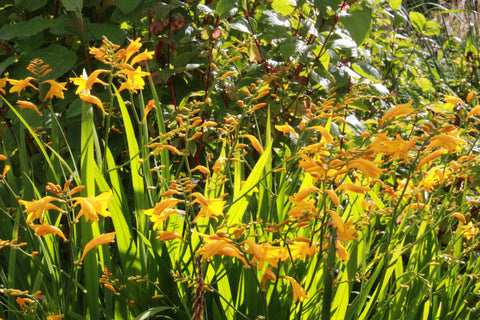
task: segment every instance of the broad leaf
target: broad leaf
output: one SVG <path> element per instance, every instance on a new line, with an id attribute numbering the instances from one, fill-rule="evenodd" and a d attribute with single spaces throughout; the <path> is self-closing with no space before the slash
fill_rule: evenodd
<path id="1" fill-rule="evenodd" d="M 53 19 L 48 19 L 43 17 L 37 16 L 28 21 L 24 21 L 13 24 L 9 24 L 4 26 L 0 29 L 0 39 L 5 40 L 9 40 L 13 39 L 17 37 L 22 37 L 31 36 L 36 34 L 57 24 L 57 20 Z"/>
<path id="2" fill-rule="evenodd" d="M 398 10 L 400 8 L 402 1 L 403 0 L 389 0 L 389 4 L 392 9 L 394 10 Z"/>
<path id="3" fill-rule="evenodd" d="M 82 12 L 81 11 L 83 7 L 83 0 L 61 0 L 62 5 L 64 6 L 67 11 L 80 12 Z"/>
<path id="4" fill-rule="evenodd" d="M 360 10 L 361 6 L 357 6 L 353 9 L 348 11 L 349 14 L 341 17 L 341 21 L 350 34 L 353 40 L 359 45 L 363 43 L 366 39 L 370 31 L 372 20 L 372 9 L 369 7 L 363 7 L 363 10 Z"/>
<path id="5" fill-rule="evenodd" d="M 413 12 L 413 11 L 409 13 L 409 15 L 410 19 L 413 26 L 419 33 L 422 33 L 424 31 L 426 24 L 426 20 L 424 15 L 418 12 Z"/>
<path id="6" fill-rule="evenodd" d="M 114 1 L 117 6 L 122 12 L 122 13 L 126 15 L 131 12 L 137 7 L 138 7 L 142 0 L 114 0 Z"/>

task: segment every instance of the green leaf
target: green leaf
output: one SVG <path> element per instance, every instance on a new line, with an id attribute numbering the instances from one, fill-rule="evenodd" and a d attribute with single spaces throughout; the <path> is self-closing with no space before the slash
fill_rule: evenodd
<path id="1" fill-rule="evenodd" d="M 419 78 L 415 79 L 415 83 L 420 87 L 423 93 L 434 93 L 435 91 L 434 87 L 432 85 L 431 81 L 427 78 L 421 77 L 423 78 Z"/>
<path id="2" fill-rule="evenodd" d="M 414 28 L 420 33 L 422 33 L 425 29 L 426 23 L 427 23 L 424 15 L 418 12 L 413 12 L 413 11 L 409 13 L 409 17 Z"/>
<path id="3" fill-rule="evenodd" d="M 272 143 L 266 146 L 264 152 L 256 164 L 245 182 L 239 191 L 239 195 L 234 194 L 235 197 L 233 205 L 229 208 L 228 213 L 228 222 L 231 224 L 236 223 L 240 223 L 247 208 L 249 203 L 249 197 L 253 194 L 254 188 L 264 177 L 265 173 L 264 169 L 266 168 L 267 161 L 271 161 L 271 155 Z"/>
<path id="4" fill-rule="evenodd" d="M 361 6 L 356 6 L 355 9 L 349 10 L 349 14 L 341 17 L 340 20 L 345 27 L 348 31 L 353 40 L 359 45 L 365 41 L 369 34 L 372 21 L 372 9 L 369 7 L 364 7 L 360 11 Z"/>
<path id="5" fill-rule="evenodd" d="M 89 23 L 88 26 L 88 30 L 93 37 L 98 40 L 102 40 L 104 35 L 111 41 L 115 44 L 120 45 L 124 44 L 125 38 L 125 33 L 116 25 L 105 23 L 100 24 L 96 23 Z"/>
<path id="6" fill-rule="evenodd" d="M 15 63 L 18 58 L 18 56 L 10 56 L 0 63 L 0 77 L 4 71 L 5 71 L 8 66 L 14 63 Z"/>
<path id="7" fill-rule="evenodd" d="M 374 83 L 376 84 L 372 84 L 371 87 L 376 93 L 382 96 L 385 96 L 390 94 L 390 92 L 383 84 L 379 83 Z"/>
<path id="8" fill-rule="evenodd" d="M 15 8 L 18 10 L 24 10 L 30 12 L 34 11 L 45 6 L 47 4 L 47 0 L 15 0 Z"/>
<path id="9" fill-rule="evenodd" d="M 403 0 L 389 0 L 389 4 L 392 9 L 394 10 L 398 10 L 400 8 L 402 1 Z"/>
<path id="10" fill-rule="evenodd" d="M 246 33 L 251 34 L 251 33 L 247 20 L 244 18 L 240 18 L 242 19 L 238 19 L 234 22 L 229 25 L 231 29 Z"/>
<path id="11" fill-rule="evenodd" d="M 436 22 L 434 21 L 427 21 L 425 27 L 425 33 L 424 33 L 426 36 L 439 35 L 442 27 Z"/>
<path id="12" fill-rule="evenodd" d="M 295 8 L 295 4 L 291 2 L 293 1 L 287 0 L 274 0 L 271 5 L 274 10 L 279 13 L 285 16 L 289 16 L 293 11 Z"/>
<path id="13" fill-rule="evenodd" d="M 125 15 L 129 14 L 131 12 L 137 7 L 138 7 L 142 0 L 114 0 L 114 1 L 117 6 L 122 12 Z"/>
<path id="14" fill-rule="evenodd" d="M 238 10 L 238 0 L 237 1 L 225 0 L 221 0 L 217 3 L 216 10 L 220 15 L 220 19 L 224 19 L 235 15 L 235 14 Z"/>
<path id="15" fill-rule="evenodd" d="M 62 5 L 64 6 L 67 11 L 80 12 L 82 12 L 81 11 L 83 7 L 83 0 L 61 0 Z"/>
<path id="16" fill-rule="evenodd" d="M 381 76 L 377 69 L 371 65 L 363 61 L 358 61 L 352 65 L 352 69 L 363 77 L 367 78 L 373 81 L 381 80 Z"/>
<path id="17" fill-rule="evenodd" d="M 21 37 L 32 36 L 46 29 L 56 25 L 59 23 L 56 19 L 49 19 L 42 17 L 38 16 L 26 21 L 24 21 L 13 24 L 9 24 L 4 26 L 0 29 L 0 39 L 5 40 L 9 40 L 13 39 L 17 37 Z"/>

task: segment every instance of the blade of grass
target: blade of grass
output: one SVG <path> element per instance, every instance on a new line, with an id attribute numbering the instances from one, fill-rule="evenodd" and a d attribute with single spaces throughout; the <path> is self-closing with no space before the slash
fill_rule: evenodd
<path id="1" fill-rule="evenodd" d="M 86 187 L 82 191 L 86 197 L 95 197 L 95 170 L 94 145 L 94 122 L 93 107 L 91 103 L 82 102 L 81 146 L 81 161 L 80 165 L 81 175 L 81 183 Z M 96 255 L 91 253 L 86 256 L 84 261 L 85 285 L 87 292 L 87 302 L 90 319 L 99 319 L 99 311 L 100 307 L 99 300 L 99 275 Z M 82 237 L 81 242 L 83 248 L 87 242 L 100 234 L 98 223 L 89 223 L 82 219 L 81 222 Z"/>
<path id="2" fill-rule="evenodd" d="M 246 181 L 239 191 L 238 197 L 235 194 L 235 201 L 232 205 L 228 211 L 228 223 L 231 224 L 237 223 L 241 223 L 244 214 L 248 206 L 249 202 L 249 197 L 253 194 L 254 188 L 265 176 L 265 167 L 267 162 L 271 160 L 271 153 L 272 143 L 266 146 L 263 154 L 258 161 L 249 175 Z"/>

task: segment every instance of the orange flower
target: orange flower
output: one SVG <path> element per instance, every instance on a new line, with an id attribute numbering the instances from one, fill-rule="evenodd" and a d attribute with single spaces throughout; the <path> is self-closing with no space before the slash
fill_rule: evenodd
<path id="1" fill-rule="evenodd" d="M 133 54 L 137 53 L 142 46 L 141 42 L 140 44 L 141 39 L 140 37 L 130 42 L 126 49 L 123 49 L 118 52 L 120 53 L 121 51 L 122 60 L 126 63 L 130 58 Z"/>
<path id="2" fill-rule="evenodd" d="M 64 314 L 55 315 L 54 313 L 51 313 L 51 315 L 47 316 L 46 320 L 57 320 L 59 319 L 64 318 Z"/>
<path id="3" fill-rule="evenodd" d="M 372 162 L 364 159 L 355 159 L 353 160 L 348 162 L 347 167 L 347 169 L 355 168 L 360 170 L 366 177 L 375 178 L 376 178 L 384 171 L 380 169 Z"/>
<path id="4" fill-rule="evenodd" d="M 12 85 L 13 85 L 10 89 L 9 93 L 18 92 L 19 97 L 21 92 L 21 91 L 25 89 L 27 87 L 31 87 L 38 91 L 38 90 L 39 89 L 29 82 L 36 79 L 30 77 L 28 77 L 22 80 L 18 80 L 8 79 L 8 82 Z"/>
<path id="5" fill-rule="evenodd" d="M 101 112 L 105 114 L 105 109 L 104 109 L 102 101 L 97 97 L 92 95 L 81 93 L 79 95 L 82 101 L 89 103 L 91 103 L 96 105 L 103 111 Z"/>
<path id="6" fill-rule="evenodd" d="M 252 135 L 246 134 L 242 136 L 245 137 L 249 139 L 251 143 L 254 148 L 258 153 L 263 154 L 264 151 L 260 143 L 257 139 L 257 138 Z"/>
<path id="7" fill-rule="evenodd" d="M 287 123 L 284 123 L 286 124 L 279 126 L 281 125 L 275 125 L 275 129 L 276 129 L 281 132 L 285 135 L 285 134 L 290 133 L 294 135 L 296 139 L 297 137 L 298 139 L 298 135 L 292 127 Z"/>
<path id="8" fill-rule="evenodd" d="M 130 63 L 132 66 L 137 63 L 141 61 L 147 60 L 151 60 L 153 58 L 154 52 L 145 50 L 144 52 L 140 53 L 134 57 Z"/>
<path id="9" fill-rule="evenodd" d="M 105 217 L 111 217 L 110 213 L 107 211 L 109 203 L 112 199 L 112 192 L 111 190 L 101 194 L 94 198 L 77 197 L 71 198 L 74 202 L 74 206 L 80 205 L 81 209 L 75 219 L 78 220 L 83 214 L 86 222 L 91 221 L 95 222 L 99 220 L 98 216 L 99 214 Z"/>
<path id="10" fill-rule="evenodd" d="M 465 141 L 460 138 L 454 137 L 460 133 L 456 132 L 455 133 L 449 134 L 442 134 L 435 136 L 432 138 L 430 143 L 425 150 L 426 151 L 435 147 L 436 146 L 448 149 L 449 152 L 460 152 L 460 145 L 465 144 Z"/>
<path id="11" fill-rule="evenodd" d="M 110 233 L 102 234 L 96 237 L 87 243 L 80 259 L 80 262 L 82 262 L 86 254 L 87 253 L 92 249 L 98 246 L 109 243 L 114 243 L 115 239 L 116 232 L 112 232 Z"/>
<path id="12" fill-rule="evenodd" d="M 156 108 L 155 103 L 155 102 L 152 98 L 148 103 L 146 107 L 145 106 L 144 116 L 142 120 L 142 123 L 144 123 L 150 111 L 154 108 Z"/>
<path id="13" fill-rule="evenodd" d="M 293 300 L 294 304 L 297 300 L 300 300 L 302 302 L 306 299 L 308 299 L 307 293 L 305 289 L 293 278 L 288 276 L 281 276 L 284 278 L 290 281 L 291 287 L 292 285 L 293 295 Z"/>
<path id="14" fill-rule="evenodd" d="M 248 264 L 239 249 L 226 239 L 223 239 L 216 236 L 211 236 L 203 234 L 199 234 L 207 243 L 203 245 L 200 249 L 196 251 L 196 254 L 201 254 L 203 259 L 209 260 L 212 256 L 217 255 L 222 255 L 235 257 L 239 259 L 243 262 L 246 267 L 248 267 Z"/>
<path id="15" fill-rule="evenodd" d="M 98 80 L 98 76 L 102 73 L 107 73 L 110 71 L 102 69 L 99 69 L 94 71 L 88 78 L 84 70 L 82 77 L 76 78 L 70 78 L 70 79 L 74 84 L 78 86 L 78 87 L 75 93 L 78 94 L 81 92 L 89 96 L 89 92 L 95 83 L 99 83 L 104 86 L 108 85 L 106 83 L 99 79 Z"/>
<path id="16" fill-rule="evenodd" d="M 323 126 L 312 126 L 314 127 L 310 127 L 307 129 L 311 129 L 315 130 L 320 131 L 320 132 L 322 136 L 322 140 L 325 140 L 326 143 L 332 143 L 334 142 L 333 137 Z"/>
<path id="17" fill-rule="evenodd" d="M 466 220 L 464 215 L 458 212 L 456 212 L 450 215 L 456 218 L 462 222 L 464 224 L 466 224 Z"/>
<path id="18" fill-rule="evenodd" d="M 423 165 L 429 163 L 433 160 L 439 157 L 448 152 L 446 149 L 441 148 L 439 149 L 438 149 L 426 156 L 421 160 L 420 160 L 418 165 L 417 167 L 417 171 L 422 168 Z"/>
<path id="19" fill-rule="evenodd" d="M 19 108 L 24 109 L 31 109 L 35 111 L 39 116 L 43 116 L 42 115 L 36 106 L 32 103 L 28 101 L 20 100 L 18 100 L 17 103 Z"/>
<path id="20" fill-rule="evenodd" d="M 67 89 L 65 88 L 66 82 L 57 82 L 54 80 L 46 80 L 41 83 L 46 83 L 50 84 L 50 89 L 46 95 L 45 100 L 50 98 L 51 99 L 55 96 L 59 98 L 64 99 L 64 95 L 63 91 Z"/>
<path id="21" fill-rule="evenodd" d="M 183 214 L 179 210 L 173 209 L 181 200 L 174 198 L 168 198 L 157 203 L 154 208 L 142 211 L 147 215 L 151 216 L 150 219 L 154 224 L 152 228 L 156 230 L 161 223 L 166 221 L 170 214 Z"/>
<path id="22" fill-rule="evenodd" d="M 474 226 L 471 221 L 466 225 L 459 226 L 466 231 L 462 232 L 462 236 L 469 240 L 477 235 L 479 231 L 479 229 Z"/>
<path id="23" fill-rule="evenodd" d="M 262 290 L 265 291 L 265 285 L 267 280 L 277 281 L 276 280 L 277 278 L 275 274 L 272 270 L 273 267 L 269 267 L 265 272 L 262 277 Z"/>
<path id="24" fill-rule="evenodd" d="M 191 204 L 198 203 L 201 205 L 201 209 L 193 221 L 194 222 L 201 217 L 206 217 L 215 219 L 215 221 L 218 221 L 217 216 L 223 216 L 223 212 L 224 206 L 226 202 L 219 198 L 209 199 L 205 198 L 202 194 L 196 192 L 191 195 L 197 198 Z"/>
<path id="25" fill-rule="evenodd" d="M 136 70 L 129 70 L 127 67 L 117 72 L 115 75 L 124 75 L 125 81 L 121 85 L 117 92 L 119 92 L 125 89 L 129 90 L 135 93 L 139 90 L 144 90 L 145 82 L 142 77 L 150 75 L 148 74 L 150 73 L 141 71 L 140 65 Z"/>
<path id="26" fill-rule="evenodd" d="M 56 210 L 63 213 L 63 210 L 52 204 L 49 202 L 56 201 L 60 201 L 59 199 L 51 196 L 47 196 L 37 200 L 27 201 L 23 200 L 19 200 L 19 203 L 25 206 L 24 212 L 28 214 L 26 222 L 29 223 L 38 218 L 41 224 L 43 223 L 44 217 L 45 212 L 49 210 Z"/>
<path id="27" fill-rule="evenodd" d="M 387 120 L 391 119 L 392 121 L 396 117 L 400 115 L 410 114 L 415 110 L 409 106 L 413 105 L 412 104 L 413 100 L 410 100 L 408 103 L 399 105 L 388 110 L 383 117 L 379 120 L 380 126 Z"/>
<path id="28" fill-rule="evenodd" d="M 165 241 L 177 239 L 181 239 L 183 242 L 184 240 L 180 234 L 176 232 L 170 231 L 158 231 L 156 232 L 160 235 L 155 239 L 160 239 L 161 241 Z"/>
<path id="29" fill-rule="evenodd" d="M 367 187 L 365 187 L 358 185 L 350 183 L 345 183 L 341 185 L 335 190 L 336 192 L 340 190 L 346 190 L 351 191 L 356 193 L 360 193 L 364 194 L 366 192 L 371 191 L 371 189 Z"/>
<path id="30" fill-rule="evenodd" d="M 210 170 L 204 166 L 200 165 L 198 165 L 192 169 L 191 170 L 192 172 L 196 170 L 200 171 L 203 174 L 210 174 Z"/>
<path id="31" fill-rule="evenodd" d="M 34 230 L 35 230 L 35 235 L 40 236 L 44 236 L 48 234 L 56 234 L 60 236 L 64 241 L 68 241 L 67 240 L 62 230 L 54 226 L 41 224 L 42 225 L 37 225 L 29 224 L 30 227 Z"/>

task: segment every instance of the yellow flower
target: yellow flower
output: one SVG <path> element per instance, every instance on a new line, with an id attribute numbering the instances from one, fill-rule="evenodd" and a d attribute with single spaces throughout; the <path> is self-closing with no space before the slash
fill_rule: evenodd
<path id="1" fill-rule="evenodd" d="M 99 83 L 105 86 L 107 85 L 106 83 L 99 79 L 98 80 L 98 76 L 102 73 L 109 72 L 108 70 L 101 69 L 97 69 L 99 70 L 96 70 L 89 76 L 87 78 L 84 76 L 77 78 L 70 78 L 70 79 L 74 84 L 78 86 L 77 91 L 76 89 L 76 94 L 83 92 L 84 94 L 88 94 L 92 87 L 95 83 Z"/>
<path id="2" fill-rule="evenodd" d="M 56 234 L 60 236 L 64 241 L 68 241 L 67 240 L 62 230 L 54 226 L 41 224 L 42 225 L 37 225 L 29 224 L 30 227 L 34 230 L 35 230 L 35 235 L 40 236 L 44 236 L 48 234 Z"/>
<path id="3" fill-rule="evenodd" d="M 435 147 L 436 146 L 448 149 L 449 152 L 460 152 L 460 145 L 465 144 L 465 141 L 459 138 L 458 138 L 454 136 L 459 134 L 460 133 L 456 132 L 452 134 L 442 134 L 435 136 L 432 138 L 430 143 L 425 150 L 427 150 L 426 151 Z"/>
<path id="4" fill-rule="evenodd" d="M 254 254 L 254 256 L 251 261 L 251 264 L 260 263 L 259 269 L 263 269 L 263 263 L 267 263 L 274 267 L 278 267 L 278 261 L 285 261 L 290 258 L 289 253 L 287 248 L 279 246 L 274 246 L 268 243 L 256 244 L 252 241 L 253 242 L 246 242 L 249 246 L 249 250 L 246 252 Z"/>
<path id="5" fill-rule="evenodd" d="M 246 134 L 242 136 L 245 137 L 249 139 L 252 145 L 258 153 L 263 154 L 263 149 L 261 145 L 257 139 L 257 138 L 252 135 Z"/>
<path id="6" fill-rule="evenodd" d="M 27 87 L 31 87 L 35 89 L 35 90 L 39 90 L 34 85 L 29 82 L 36 79 L 29 77 L 28 77 L 22 80 L 18 80 L 8 79 L 8 82 L 12 85 L 13 85 L 10 89 L 9 93 L 18 92 L 19 97 L 21 92 L 21 91 L 25 89 Z"/>
<path id="7" fill-rule="evenodd" d="M 243 262 L 246 267 L 248 267 L 248 264 L 240 251 L 237 247 L 227 240 L 214 235 L 215 236 L 211 236 L 203 234 L 198 234 L 207 242 L 200 249 L 195 252 L 197 254 L 202 255 L 202 259 L 209 260 L 212 256 L 217 255 L 231 256 L 239 259 Z"/>
<path id="8" fill-rule="evenodd" d="M 355 159 L 353 160 L 348 162 L 347 167 L 347 169 L 355 168 L 360 170 L 366 177 L 375 178 L 383 172 L 383 170 L 379 169 L 373 162 L 363 159 Z"/>
<path id="9" fill-rule="evenodd" d="M 398 134 L 395 140 L 391 140 L 383 133 L 373 135 L 377 138 L 373 143 L 368 146 L 368 151 L 372 151 L 375 153 L 381 153 L 386 155 L 390 155 L 394 159 L 402 159 L 406 161 L 408 160 L 408 152 L 414 148 L 416 143 L 419 139 L 419 137 L 414 137 L 410 140 L 407 141 L 403 140 Z"/>
<path id="10" fill-rule="evenodd" d="M 351 191 L 356 193 L 360 193 L 364 194 L 366 192 L 371 191 L 371 189 L 367 187 L 362 186 L 350 183 L 345 183 L 341 185 L 335 190 L 336 192 L 340 190 L 346 190 Z"/>
<path id="11" fill-rule="evenodd" d="M 155 102 L 152 98 L 148 103 L 145 108 L 144 115 L 143 120 L 142 118 L 142 123 L 144 123 L 150 111 L 154 108 L 156 108 L 155 103 Z"/>
<path id="12" fill-rule="evenodd" d="M 65 88 L 66 82 L 57 82 L 54 80 L 46 80 L 41 83 L 46 83 L 50 84 L 50 89 L 45 97 L 45 100 L 50 98 L 50 99 L 54 97 L 55 96 L 59 98 L 64 99 L 64 95 L 63 91 L 67 89 Z"/>
<path id="13" fill-rule="evenodd" d="M 160 235 L 155 239 L 160 239 L 161 241 L 165 241 L 177 239 L 181 239 L 183 242 L 184 240 L 180 234 L 176 232 L 170 231 L 158 231 L 156 232 Z"/>
<path id="14" fill-rule="evenodd" d="M 276 281 L 277 278 L 275 274 L 272 270 L 273 267 L 272 267 L 267 268 L 267 269 L 262 277 L 262 290 L 265 291 L 265 285 L 267 280 L 268 280 Z"/>
<path id="15" fill-rule="evenodd" d="M 102 113 L 105 113 L 105 109 L 104 109 L 102 101 L 97 97 L 92 95 L 82 93 L 78 94 L 82 101 L 89 103 L 96 104 L 102 111 Z"/>
<path id="16" fill-rule="evenodd" d="M 303 241 L 294 241 L 288 245 L 292 256 L 292 259 L 295 260 L 300 257 L 304 263 L 305 261 L 307 256 L 311 258 L 313 257 L 316 251 L 316 247 L 315 245 L 312 251 L 312 248 L 309 242 Z"/>
<path id="17" fill-rule="evenodd" d="M 31 109 L 35 111 L 39 116 L 43 116 L 42 115 L 36 106 L 32 103 L 28 101 L 20 100 L 18 100 L 17 103 L 19 108 L 24 109 Z"/>
<path id="18" fill-rule="evenodd" d="M 459 104 L 466 105 L 464 101 L 461 99 L 455 96 L 445 95 L 444 101 L 447 103 L 449 103 L 455 106 L 455 105 Z"/>
<path id="19" fill-rule="evenodd" d="M 19 200 L 19 203 L 25 206 L 24 212 L 28 214 L 26 222 L 29 223 L 36 219 L 39 219 L 40 223 L 43 223 L 44 217 L 45 212 L 49 210 L 56 210 L 63 213 L 63 210 L 49 202 L 56 201 L 60 201 L 59 199 L 51 196 L 47 196 L 39 200 L 26 201 L 24 200 Z"/>
<path id="20" fill-rule="evenodd" d="M 288 133 L 292 133 L 297 139 L 298 137 L 298 135 L 293 128 L 289 124 L 285 123 L 284 125 L 275 125 L 275 128 L 279 131 L 283 133 L 284 135 Z"/>
<path id="21" fill-rule="evenodd" d="M 392 121 L 396 117 L 400 115 L 410 114 L 415 110 L 409 106 L 413 105 L 412 104 L 413 100 L 410 100 L 408 103 L 399 105 L 388 110 L 383 117 L 379 120 L 380 126 L 387 120 L 392 119 Z"/>
<path id="22" fill-rule="evenodd" d="M 462 232 L 462 236 L 469 240 L 470 239 L 478 234 L 479 230 L 479 229 L 474 226 L 471 221 L 466 225 L 460 226 L 461 228 L 465 230 L 463 234 Z"/>
<path id="23" fill-rule="evenodd" d="M 354 221 L 350 220 L 346 223 L 344 223 L 342 218 L 335 211 L 331 210 L 327 210 L 327 211 L 330 215 L 332 217 L 332 221 L 334 226 L 337 230 L 337 235 L 340 240 L 344 242 L 348 240 L 354 240 L 356 237 L 356 231 L 357 230 L 352 227 L 353 222 Z"/>
<path id="24" fill-rule="evenodd" d="M 7 83 L 8 78 L 0 78 L 0 94 L 4 95 L 7 92 L 4 89 Z"/>
<path id="25" fill-rule="evenodd" d="M 308 299 L 307 293 L 305 289 L 293 278 L 288 276 L 284 276 L 282 277 L 288 280 L 289 280 L 292 287 L 293 293 L 293 300 L 294 304 L 297 300 L 300 300 L 302 302 L 306 299 Z"/>
<path id="26" fill-rule="evenodd" d="M 142 45 L 140 42 L 141 38 L 140 37 L 130 42 L 126 49 L 123 49 L 119 51 L 119 54 L 124 62 L 127 63 L 130 58 L 133 54 L 137 53 L 142 46 Z"/>
<path id="27" fill-rule="evenodd" d="M 226 202 L 221 199 L 217 198 L 213 199 L 209 199 L 205 198 L 202 194 L 196 192 L 191 195 L 197 198 L 191 204 L 198 203 L 201 205 L 201 209 L 193 221 L 194 222 L 201 217 L 206 217 L 215 219 L 215 221 L 218 221 L 217 216 L 223 216 L 223 212 L 224 206 Z"/>
<path id="28" fill-rule="evenodd" d="M 458 212 L 456 212 L 450 215 L 456 218 L 462 222 L 462 223 L 466 224 L 466 219 L 464 215 Z"/>
<path id="29" fill-rule="evenodd" d="M 102 234 L 96 237 L 87 243 L 80 259 L 80 262 L 82 262 L 86 254 L 87 253 L 92 249 L 98 246 L 109 243 L 113 243 L 115 238 L 116 232 L 112 232 L 110 233 Z"/>
<path id="30" fill-rule="evenodd" d="M 341 243 L 337 241 L 336 244 L 336 250 L 338 255 L 342 261 L 348 261 L 349 259 L 349 255 L 348 253 Z"/>
<path id="31" fill-rule="evenodd" d="M 448 152 L 449 151 L 443 148 L 440 148 L 429 154 L 420 160 L 416 171 L 417 171 L 422 168 L 423 165 L 428 163 L 429 164 L 430 162 Z"/>
<path id="32" fill-rule="evenodd" d="M 151 60 L 153 58 L 154 52 L 145 50 L 144 52 L 140 53 L 134 57 L 130 63 L 132 66 L 137 63 L 141 61 L 147 60 Z"/>
<path id="33" fill-rule="evenodd" d="M 181 200 L 173 198 L 168 198 L 157 203 L 154 208 L 142 211 L 147 215 L 151 216 L 150 219 L 154 223 L 153 230 L 156 230 L 161 223 L 166 221 L 169 215 L 177 213 L 178 215 L 182 213 L 178 210 L 173 209 Z"/>
<path id="34" fill-rule="evenodd" d="M 334 142 L 333 137 L 323 126 L 312 126 L 314 127 L 310 127 L 307 129 L 311 129 L 315 130 L 320 131 L 320 132 L 322 136 L 322 140 L 325 140 L 326 143 L 332 143 Z"/>
<path id="35" fill-rule="evenodd" d="M 71 198 L 74 202 L 74 206 L 80 205 L 81 209 L 75 219 L 78 220 L 83 214 L 86 222 L 91 221 L 95 222 L 99 220 L 98 216 L 99 214 L 105 217 L 111 217 L 110 213 L 107 211 L 112 194 L 111 190 L 101 194 L 94 198 L 77 197 Z"/>
<path id="36" fill-rule="evenodd" d="M 126 79 L 121 85 L 118 91 L 119 92 L 125 89 L 129 90 L 135 93 L 139 90 L 143 90 L 145 85 L 145 82 L 142 77 L 150 75 L 148 74 L 150 73 L 141 71 L 141 67 L 137 67 L 137 69 L 135 70 L 123 69 L 116 73 L 115 75 L 123 75 L 127 78 Z"/>

